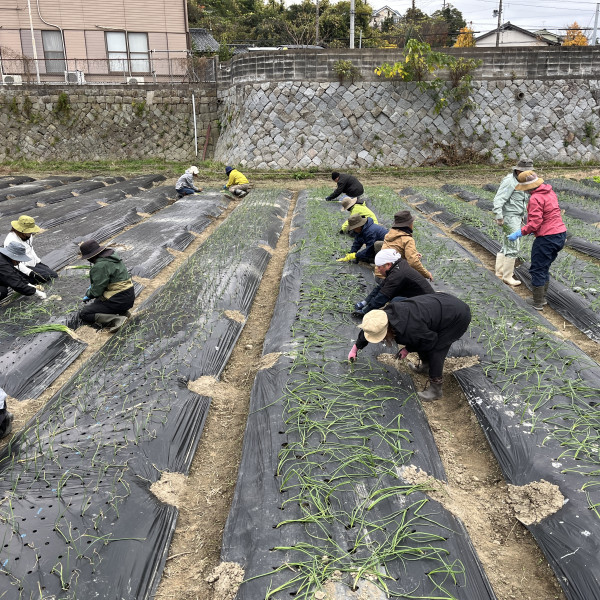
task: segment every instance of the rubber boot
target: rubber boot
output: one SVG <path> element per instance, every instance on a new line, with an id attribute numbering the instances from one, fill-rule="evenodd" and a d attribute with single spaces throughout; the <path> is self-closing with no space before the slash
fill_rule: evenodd
<path id="1" fill-rule="evenodd" d="M 505 255 L 503 266 L 503 276 L 502 281 L 507 284 L 512 286 L 516 286 L 521 285 L 521 282 L 513 277 L 514 268 L 516 260 L 515 258 L 507 257 Z"/>
<path id="2" fill-rule="evenodd" d="M 97 313 L 95 316 L 95 324 L 104 327 L 108 327 L 108 331 L 111 333 L 117 332 L 123 325 L 127 320 L 126 316 L 111 314 Z"/>
<path id="3" fill-rule="evenodd" d="M 504 256 L 502 253 L 498 253 L 496 256 L 495 271 L 496 276 L 500 278 L 501 279 L 503 279 L 504 267 Z"/>
<path id="4" fill-rule="evenodd" d="M 528 299 L 527 303 L 533 306 L 536 310 L 541 311 L 543 310 L 544 302 L 544 286 L 532 286 L 532 299 Z"/>
<path id="5" fill-rule="evenodd" d="M 6 415 L 1 427 L 0 434 L 0 439 L 5 437 L 11 434 L 12 430 L 14 415 L 7 411 Z"/>
<path id="6" fill-rule="evenodd" d="M 416 373 L 423 374 L 428 374 L 429 372 L 429 364 L 426 362 L 422 362 L 418 365 L 413 364 L 412 362 L 408 362 L 409 369 Z"/>
<path id="7" fill-rule="evenodd" d="M 442 376 L 437 378 L 429 378 L 428 383 L 428 387 L 422 392 L 418 392 L 419 398 L 423 401 L 433 401 L 442 398 L 443 395 L 442 390 Z"/>
<path id="8" fill-rule="evenodd" d="M 549 284 L 549 282 L 546 282 L 545 286 L 544 284 L 544 289 L 542 305 L 547 305 L 548 303 L 546 299 L 546 295 L 548 290 Z"/>

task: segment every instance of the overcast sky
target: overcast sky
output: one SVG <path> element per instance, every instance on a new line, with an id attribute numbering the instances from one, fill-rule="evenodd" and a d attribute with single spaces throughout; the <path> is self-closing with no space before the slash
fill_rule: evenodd
<path id="1" fill-rule="evenodd" d="M 593 28 L 596 8 L 596 2 L 581 0 L 503 0 L 503 8 L 502 23 L 508 21 L 525 29 L 532 31 L 539 29 L 546 29 L 564 34 L 566 27 L 575 21 L 583 28 Z M 460 11 L 468 24 L 471 20 L 474 31 L 482 33 L 496 28 L 498 19 L 492 16 L 493 10 L 498 8 L 499 0 L 455 0 L 449 3 Z M 375 10 L 386 5 L 403 14 L 412 4 L 412 0 L 370 0 L 370 4 Z M 442 8 L 444 0 L 415 0 L 416 7 L 430 15 L 435 11 Z M 591 31 L 585 33 L 591 38 Z"/>

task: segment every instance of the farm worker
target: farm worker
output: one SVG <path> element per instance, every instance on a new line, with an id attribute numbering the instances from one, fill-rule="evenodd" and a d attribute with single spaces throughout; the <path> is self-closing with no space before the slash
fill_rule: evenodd
<path id="1" fill-rule="evenodd" d="M 415 242 L 412 236 L 414 218 L 408 210 L 398 211 L 394 216 L 394 222 L 389 232 L 385 237 L 383 244 L 382 249 L 393 249 L 400 253 L 407 261 L 409 265 L 427 279 L 433 282 L 433 276 L 421 263 L 421 254 L 417 252 Z"/>
<path id="2" fill-rule="evenodd" d="M 114 333 L 124 324 L 135 301 L 135 295 L 132 280 L 126 267 L 121 259 L 115 254 L 114 250 L 101 246 L 94 240 L 87 240 L 80 245 L 80 251 L 82 259 L 87 260 L 92 264 L 89 274 L 90 284 L 83 299 L 84 304 L 94 300 L 79 310 L 79 318 L 87 324 L 95 324 L 101 327 L 105 326 L 109 327 L 109 332 Z"/>
<path id="3" fill-rule="evenodd" d="M 562 220 L 561 213 L 557 197 L 551 186 L 543 183 L 543 179 L 534 172 L 530 170 L 521 173 L 518 177 L 519 182 L 516 189 L 528 193 L 529 197 L 527 208 L 527 224 L 508 236 L 509 241 L 514 241 L 524 235 L 535 234 L 535 239 L 532 245 L 530 271 L 532 286 L 532 299 L 526 301 L 540 312 L 547 303 L 545 298 L 549 284 L 550 278 L 549 269 L 559 252 L 564 246 L 566 239 L 566 226 Z"/>
<path id="4" fill-rule="evenodd" d="M 334 200 L 343 194 L 341 199 L 342 201 L 345 197 L 356 198 L 360 203 L 361 197 L 364 193 L 364 189 L 363 186 L 357 178 L 351 175 L 336 172 L 332 172 L 331 178 L 337 185 L 336 189 L 331 194 L 325 198 L 326 201 L 330 201 Z"/>
<path id="5" fill-rule="evenodd" d="M 8 295 L 8 287 L 19 293 L 26 296 L 31 296 L 35 295 L 42 299 L 46 299 L 46 294 L 38 289 L 30 283 L 27 277 L 17 269 L 18 264 L 22 262 L 26 262 L 30 260 L 26 253 L 26 249 L 23 243 L 13 241 L 4 247 L 0 248 L 0 301 Z"/>
<path id="6" fill-rule="evenodd" d="M 388 231 L 386 228 L 374 223 L 373 219 L 369 217 L 364 217 L 358 214 L 350 216 L 348 223 L 348 231 L 355 233 L 355 238 L 349 254 L 342 258 L 336 260 L 339 262 L 346 262 L 354 260 L 358 262 L 359 260 L 372 263 L 375 255 L 374 246 L 375 242 L 383 240 Z M 359 250 L 363 245 L 365 245 L 365 249 Z"/>
<path id="7" fill-rule="evenodd" d="M 251 188 L 248 179 L 239 171 L 230 166 L 226 166 L 225 171 L 229 178 L 227 183 L 224 187 L 224 189 L 229 189 L 230 192 L 236 196 L 241 198 L 247 195 Z"/>
<path id="8" fill-rule="evenodd" d="M 494 198 L 493 209 L 497 224 L 502 227 L 504 231 L 502 247 L 496 256 L 495 273 L 503 282 L 513 286 L 521 285 L 521 282 L 513 277 L 514 268 L 520 245 L 519 239 L 512 241 L 508 239 L 508 234 L 520 228 L 524 218 L 529 198 L 525 192 L 517 189 L 518 182 L 517 178 L 520 173 L 533 169 L 533 162 L 522 158 L 509 174 L 503 179 Z"/>
<path id="9" fill-rule="evenodd" d="M 46 283 L 52 279 L 58 277 L 57 273 L 40 260 L 33 248 L 33 235 L 42 230 L 35 223 L 34 218 L 26 215 L 21 215 L 17 220 L 11 221 L 11 230 L 7 235 L 4 242 L 4 247 L 8 246 L 12 242 L 17 242 L 23 244 L 29 260 L 18 264 L 17 269 L 25 275 L 31 284 Z"/>
<path id="10" fill-rule="evenodd" d="M 471 314 L 469 306 L 461 300 L 447 293 L 432 293 L 409 298 L 401 302 L 391 302 L 382 310 L 371 310 L 363 319 L 359 336 L 347 358 L 352 362 L 356 359 L 357 351 L 367 346 L 369 342 L 376 343 L 386 340 L 390 342 L 394 341 L 405 346 L 397 353 L 396 358 L 403 359 L 411 352 L 417 352 L 421 361 L 418 366 L 410 364 L 410 368 L 416 373 L 428 373 L 428 388 L 417 394 L 424 402 L 442 398 L 442 378 L 444 362 L 452 343 L 461 338 L 466 331 L 471 320 Z"/>
<path id="11" fill-rule="evenodd" d="M 5 437 L 9 435 L 12 430 L 13 414 L 9 412 L 7 406 L 6 402 L 7 396 L 6 392 L 0 387 L 0 439 Z"/>
<path id="12" fill-rule="evenodd" d="M 178 180 L 175 187 L 180 199 L 186 195 L 191 195 L 202 191 L 202 188 L 196 188 L 194 184 L 194 179 L 198 177 L 199 171 L 196 166 L 192 166 L 185 171 L 185 172 Z"/>
<path id="13" fill-rule="evenodd" d="M 377 253 L 374 258 L 375 266 L 375 273 L 377 277 L 383 278 L 383 282 L 376 286 L 364 301 L 356 303 L 353 316 L 360 318 L 372 310 L 380 308 L 389 302 L 396 302 L 422 295 L 435 293 L 435 291 L 426 279 L 408 264 L 396 250 L 386 249 Z"/>
<path id="14" fill-rule="evenodd" d="M 376 225 L 378 224 L 378 220 L 375 214 L 364 204 L 358 203 L 356 198 L 346 198 L 341 201 L 342 209 L 341 209 L 343 213 L 346 209 L 351 215 L 358 214 L 365 217 L 370 217 Z M 340 234 L 346 233 L 348 226 L 348 220 L 346 220 L 339 231 Z"/>

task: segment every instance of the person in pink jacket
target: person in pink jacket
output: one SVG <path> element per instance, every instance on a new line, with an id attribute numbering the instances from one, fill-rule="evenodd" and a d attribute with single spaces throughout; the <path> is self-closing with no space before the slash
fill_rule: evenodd
<path id="1" fill-rule="evenodd" d="M 546 184 L 534 171 L 524 171 L 518 175 L 519 184 L 514 189 L 528 192 L 530 197 L 527 207 L 527 224 L 508 236 L 508 240 L 513 241 L 524 235 L 534 234 L 536 238 L 532 246 L 530 272 L 532 284 L 532 299 L 527 301 L 537 310 L 543 310 L 543 306 L 547 304 L 545 297 L 550 279 L 549 269 L 559 252 L 564 246 L 566 239 L 566 227 L 562 219 L 558 199 L 550 184 Z"/>

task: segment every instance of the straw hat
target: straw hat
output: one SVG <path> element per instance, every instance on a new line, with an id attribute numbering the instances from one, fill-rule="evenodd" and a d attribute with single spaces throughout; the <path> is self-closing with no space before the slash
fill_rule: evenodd
<path id="1" fill-rule="evenodd" d="M 521 191 L 525 191 L 534 189 L 538 187 L 543 183 L 543 179 L 537 176 L 537 174 L 533 171 L 529 170 L 523 172 L 518 175 L 517 179 L 520 183 L 515 186 L 515 190 Z"/>
<path id="2" fill-rule="evenodd" d="M 387 314 L 382 310 L 372 310 L 364 316 L 362 324 L 358 326 L 362 329 L 365 337 L 368 342 L 375 343 L 381 342 L 385 337 L 387 333 L 389 323 Z"/>
<path id="3" fill-rule="evenodd" d="M 0 252 L 10 258 L 19 262 L 27 262 L 31 259 L 27 256 L 25 246 L 19 242 L 13 241 L 8 244 L 8 246 L 0 248 Z"/>
<path id="4" fill-rule="evenodd" d="M 393 228 L 408 227 L 412 227 L 413 221 L 414 223 L 414 218 L 408 210 L 398 211 L 394 216 L 394 221 Z"/>
<path id="5" fill-rule="evenodd" d="M 521 158 L 516 166 L 513 167 L 513 170 L 521 171 L 522 172 L 526 171 L 533 170 L 533 162 L 530 160 Z"/>
<path id="6" fill-rule="evenodd" d="M 345 199 L 341 201 L 342 208 L 342 212 L 349 209 L 354 206 L 357 202 L 357 198 L 345 198 Z"/>
<path id="7" fill-rule="evenodd" d="M 16 220 L 11 222 L 12 228 L 21 233 L 27 234 L 31 234 L 38 233 L 42 229 L 36 225 L 34 218 L 26 215 L 22 215 Z"/>
<path id="8" fill-rule="evenodd" d="M 358 214 L 353 214 L 348 220 L 348 225 L 347 229 L 351 231 L 357 228 L 365 225 L 367 221 L 367 218 L 363 216 Z"/>
<path id="9" fill-rule="evenodd" d="M 87 240 L 82 243 L 79 247 L 82 259 L 87 260 L 97 255 L 106 249 L 104 246 L 100 246 L 96 240 Z"/>

